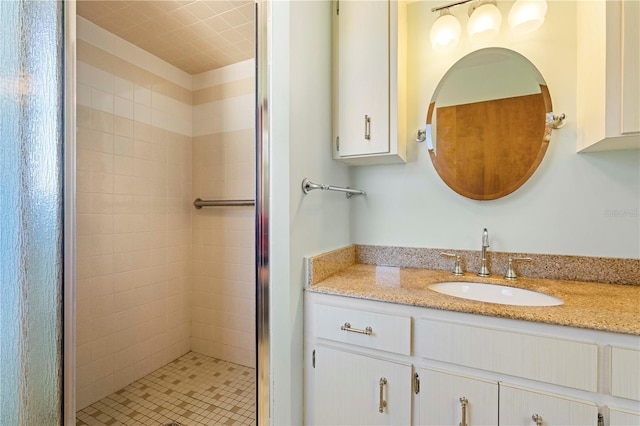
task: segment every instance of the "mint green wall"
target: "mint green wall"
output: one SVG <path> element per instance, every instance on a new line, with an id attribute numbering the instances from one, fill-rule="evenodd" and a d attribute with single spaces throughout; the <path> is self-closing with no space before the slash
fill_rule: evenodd
<path id="1" fill-rule="evenodd" d="M 271 291 L 271 339 L 272 425 L 303 425 L 303 319 L 304 257 L 345 246 L 350 243 L 349 218 L 350 201 L 342 194 L 320 191 L 304 195 L 301 189 L 301 182 L 306 176 L 315 182 L 347 186 L 349 182 L 349 169 L 331 159 L 331 93 L 330 89 L 331 9 L 329 1 L 272 1 L 272 23 L 271 102 L 271 219 L 270 233 Z"/>
<path id="2" fill-rule="evenodd" d="M 533 34 L 514 36 L 509 33 L 506 18 L 511 2 L 498 2 L 503 14 L 503 27 L 499 38 L 481 45 L 471 45 L 465 37 L 466 9 L 463 5 L 453 10 L 462 20 L 463 32 L 459 46 L 451 54 L 433 54 L 429 41 L 429 30 L 437 15 L 429 10 L 439 2 L 411 2 L 408 7 L 408 141 L 409 159 L 407 165 L 357 167 L 351 170 L 352 186 L 368 191 L 366 199 L 353 200 L 351 215 L 351 234 L 354 243 L 364 244 L 463 249 L 480 249 L 482 228 L 488 227 L 492 250 L 631 258 L 640 258 L 640 151 L 629 151 L 576 154 L 576 78 L 578 71 L 576 65 L 576 3 L 571 1 L 549 2 L 546 23 Z M 548 84 L 555 112 L 567 114 L 567 126 L 553 132 L 549 149 L 538 170 L 524 186 L 506 197 L 492 201 L 477 201 L 464 198 L 447 187 L 437 175 L 428 156 L 426 145 L 414 142 L 416 130 L 423 127 L 429 101 L 440 79 L 459 58 L 476 49 L 491 46 L 510 48 L 524 55 L 537 67 Z"/>

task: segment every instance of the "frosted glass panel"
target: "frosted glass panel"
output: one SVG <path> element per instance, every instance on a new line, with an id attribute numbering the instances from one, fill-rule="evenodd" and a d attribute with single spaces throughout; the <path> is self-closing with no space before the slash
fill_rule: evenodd
<path id="1" fill-rule="evenodd" d="M 62 124 L 62 3 L 54 0 L 20 1 L 0 0 L 0 276 L 0 423 L 8 425 L 61 425 L 62 400 L 61 396 L 62 240 Z"/>

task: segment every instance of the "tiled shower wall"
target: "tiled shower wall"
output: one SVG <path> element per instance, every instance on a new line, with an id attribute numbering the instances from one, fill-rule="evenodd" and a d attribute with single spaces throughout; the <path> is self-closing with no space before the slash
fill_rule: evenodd
<path id="1" fill-rule="evenodd" d="M 255 260 L 254 209 L 249 207 L 218 207 L 196 210 L 193 217 L 192 336 L 192 350 L 211 356 L 248 366 L 255 367 Z M 228 68 L 194 76 L 193 177 L 193 196 L 205 199 L 253 199 L 255 191 L 254 116 L 255 98 L 253 61 L 246 61 Z"/>
<path id="2" fill-rule="evenodd" d="M 239 89 L 248 85 L 226 77 L 219 85 L 220 72 L 204 75 L 201 81 L 214 84 L 191 90 L 198 76 L 190 76 L 83 19 L 78 17 L 77 106 L 77 352 L 77 405 L 80 409 L 143 376 L 192 349 L 245 365 L 253 365 L 253 336 L 247 336 L 253 329 L 253 209 L 205 210 L 196 213 L 191 203 L 195 197 L 221 196 L 253 198 L 253 180 L 238 172 L 247 164 L 253 165 L 253 106 L 247 119 L 233 115 L 247 112 L 247 108 L 238 106 Z M 224 170 L 224 174 L 208 180 L 226 192 L 196 193 L 191 183 L 218 172 L 210 170 Z M 198 121 L 195 113 L 218 114 L 201 119 L 208 123 L 208 134 L 193 138 Z M 221 150 L 193 151 L 194 145 L 202 146 L 202 141 L 224 140 Z M 206 324 L 208 343 L 202 345 L 202 324 Z M 243 133 L 236 123 L 252 122 Z M 208 105 L 213 109 L 202 111 L 198 105 Z M 222 106 L 230 106 L 230 111 L 217 110 Z"/>

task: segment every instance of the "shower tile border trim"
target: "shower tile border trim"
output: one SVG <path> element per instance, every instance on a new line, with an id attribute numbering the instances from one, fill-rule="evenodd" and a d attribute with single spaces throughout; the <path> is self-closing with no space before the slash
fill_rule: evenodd
<path id="1" fill-rule="evenodd" d="M 78 40 L 78 60 L 113 75 L 166 96 L 190 106 L 196 106 L 212 102 L 226 100 L 236 97 L 253 93 L 255 88 L 255 77 L 248 77 L 234 81 L 217 84 L 192 91 L 184 88 L 174 83 L 123 59 L 109 53 L 83 40 Z M 130 75 L 135 75 L 135 79 L 131 80 Z"/>

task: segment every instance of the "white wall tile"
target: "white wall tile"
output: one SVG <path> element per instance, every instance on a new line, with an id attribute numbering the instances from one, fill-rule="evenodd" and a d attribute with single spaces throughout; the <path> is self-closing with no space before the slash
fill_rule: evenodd
<path id="1" fill-rule="evenodd" d="M 91 27 L 90 43 L 99 48 L 104 50 L 109 53 L 114 53 L 114 44 L 116 36 L 102 28 L 89 22 L 87 26 Z"/>
<path id="2" fill-rule="evenodd" d="M 196 90 L 220 84 L 240 80 L 255 76 L 255 63 L 254 58 L 234 64 L 230 65 L 210 71 L 194 75 L 193 78 L 193 90 Z"/>
<path id="3" fill-rule="evenodd" d="M 153 126 L 162 128 L 162 127 L 166 126 L 167 120 L 168 122 L 168 117 L 170 114 L 165 111 L 156 109 L 152 109 L 152 124 Z"/>
<path id="4" fill-rule="evenodd" d="M 134 120 L 139 121 L 146 124 L 151 124 L 152 122 L 151 111 L 151 107 L 138 103 L 134 103 Z"/>
<path id="5" fill-rule="evenodd" d="M 134 104 L 131 100 L 118 96 L 114 96 L 114 114 L 129 119 L 134 119 Z"/>
<path id="6" fill-rule="evenodd" d="M 153 91 L 151 93 L 151 105 L 154 110 L 158 110 L 166 112 L 168 111 L 168 98 L 167 96 L 157 92 Z"/>
<path id="7" fill-rule="evenodd" d="M 132 81 L 126 80 L 120 77 L 116 76 L 114 78 L 114 94 L 120 97 L 130 100 L 134 100 L 134 84 Z"/>
<path id="8" fill-rule="evenodd" d="M 192 86 L 192 76 L 170 64 L 158 58 L 121 38 L 116 36 L 97 26 L 84 18 L 78 17 L 77 21 L 78 37 L 102 49 L 119 57 L 151 71 L 187 89 L 191 90 Z"/>
<path id="9" fill-rule="evenodd" d="M 76 83 L 81 83 L 91 85 L 91 81 L 93 68 L 92 66 L 82 61 L 76 61 Z"/>
<path id="10" fill-rule="evenodd" d="M 77 105 L 88 107 L 92 107 L 91 96 L 91 88 L 88 84 L 77 83 L 76 99 Z"/>
<path id="11" fill-rule="evenodd" d="M 82 77 L 78 84 L 78 105 L 93 108 L 86 117 L 99 111 L 108 125 L 101 130 L 79 129 L 78 172 L 79 210 L 77 221 L 79 241 L 85 241 L 88 252 L 77 255 L 77 295 L 79 306 L 77 341 L 84 364 L 82 389 L 88 389 L 90 396 L 78 399 L 79 406 L 93 402 L 95 397 L 121 387 L 191 349 L 248 365 L 254 365 L 255 350 L 249 342 L 253 340 L 252 270 L 253 258 L 252 209 L 213 215 L 211 210 L 197 213 L 192 209 L 193 188 L 211 188 L 207 195 L 237 197 L 253 187 L 253 172 L 248 173 L 247 164 L 253 164 L 253 144 L 241 141 L 253 138 L 252 96 L 232 98 L 193 107 L 132 82 L 135 78 L 123 79 L 84 64 L 79 67 Z M 192 79 L 156 58 L 79 18 L 82 33 L 98 46 L 187 88 L 191 88 Z M 244 73 L 254 73 L 251 62 L 204 77 L 219 83 L 247 77 Z M 194 149 L 191 137 L 195 134 L 208 135 L 198 149 Z M 225 132 L 225 124 L 229 127 L 237 130 Z M 190 291 L 198 288 L 196 298 Z"/>
<path id="12" fill-rule="evenodd" d="M 141 104 L 146 106 L 151 107 L 151 90 L 140 86 L 135 84 L 134 89 L 134 101 Z"/>
<path id="13" fill-rule="evenodd" d="M 97 68 L 92 67 L 93 69 L 91 73 L 91 87 L 108 93 L 113 95 L 114 89 L 114 78 L 113 74 L 103 71 Z"/>
<path id="14" fill-rule="evenodd" d="M 113 113 L 114 109 L 114 103 L 113 94 L 96 89 L 91 89 L 91 107 L 100 111 L 109 113 Z"/>
<path id="15" fill-rule="evenodd" d="M 76 27 L 77 37 L 85 41 L 90 42 L 91 40 L 91 35 L 92 27 L 95 25 L 81 16 L 76 16 Z"/>

